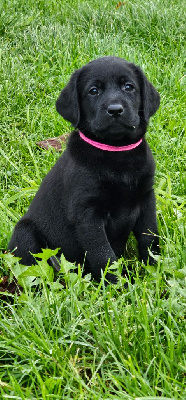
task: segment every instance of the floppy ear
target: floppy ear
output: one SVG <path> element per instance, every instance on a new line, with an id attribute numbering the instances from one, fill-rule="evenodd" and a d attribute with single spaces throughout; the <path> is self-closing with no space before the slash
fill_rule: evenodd
<path id="1" fill-rule="evenodd" d="M 80 70 L 78 70 L 73 73 L 69 82 L 66 87 L 62 90 L 60 95 L 56 102 L 56 108 L 59 114 L 65 119 L 72 123 L 72 124 L 75 128 L 78 124 L 80 117 L 80 112 L 78 98 L 77 88 L 77 84 L 79 73 Z"/>
<path id="2" fill-rule="evenodd" d="M 141 93 L 142 102 L 141 103 L 141 107 L 140 114 L 141 112 L 146 123 L 148 123 L 149 118 L 156 112 L 159 107 L 160 103 L 160 96 L 159 94 L 153 85 L 149 82 L 144 74 L 141 69 L 137 66 L 135 66 L 136 71 L 138 79 L 140 83 Z"/>

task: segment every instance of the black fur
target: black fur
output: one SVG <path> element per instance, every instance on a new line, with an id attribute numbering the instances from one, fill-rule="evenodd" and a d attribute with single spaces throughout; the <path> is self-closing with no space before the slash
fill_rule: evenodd
<path id="1" fill-rule="evenodd" d="M 147 263 L 148 257 L 151 264 L 154 259 L 149 258 L 148 247 L 155 253 L 159 252 L 156 217 L 155 199 L 153 187 L 155 164 L 149 147 L 144 138 L 140 146 L 132 150 L 123 152 L 109 152 L 98 149 L 83 141 L 79 136 L 78 131 L 73 131 L 70 136 L 66 150 L 43 181 L 27 212 L 17 224 L 9 244 L 9 250 L 15 250 L 15 255 L 22 258 L 22 264 L 30 265 L 36 261 L 31 253 L 35 254 L 47 247 L 52 249 L 60 248 L 66 259 L 72 262 L 85 263 L 95 278 L 99 279 L 109 260 L 111 264 L 124 254 L 124 250 L 129 234 L 132 230 L 138 241 L 140 259 Z M 88 137 L 99 142 L 116 146 L 121 146 L 133 143 L 144 137 L 149 119 L 158 109 L 160 101 L 159 94 L 145 76 L 139 67 L 122 59 L 115 57 L 103 57 L 89 63 L 74 73 L 66 87 L 62 91 L 56 103 L 57 111 Z M 106 276 L 110 281 L 114 281 L 113 275 Z"/>

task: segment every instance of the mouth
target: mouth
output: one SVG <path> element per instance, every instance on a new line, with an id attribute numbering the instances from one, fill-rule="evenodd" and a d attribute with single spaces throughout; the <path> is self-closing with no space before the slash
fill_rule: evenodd
<path id="1" fill-rule="evenodd" d="M 114 123 L 110 124 L 110 125 L 103 129 L 99 129 L 99 128 L 95 130 L 95 135 L 100 137 L 101 138 L 108 138 L 112 139 L 119 140 L 123 138 L 128 134 L 130 134 L 135 131 L 136 128 L 134 124 L 133 126 L 121 124 L 117 122 Z"/>

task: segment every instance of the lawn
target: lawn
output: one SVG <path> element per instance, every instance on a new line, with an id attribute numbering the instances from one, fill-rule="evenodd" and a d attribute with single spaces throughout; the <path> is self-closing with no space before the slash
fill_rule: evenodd
<path id="1" fill-rule="evenodd" d="M 186 290 L 185 211 L 185 150 L 184 121 L 185 115 L 184 100 L 184 73 L 185 27 L 184 4 L 181 0 L 139 0 L 119 2 L 112 0 L 101 1 L 61 0 L 1 0 L 0 7 L 0 180 L 0 276 L 16 276 L 23 289 L 21 295 L 0 296 L 0 394 L 2 399 L 86 399 L 121 399 L 162 400 L 186 398 L 186 351 L 185 328 Z M 81 267 L 76 271 L 65 259 L 61 258 L 61 272 L 54 277 L 54 272 L 47 262 L 50 250 L 43 252 L 42 259 L 34 269 L 20 267 L 17 260 L 9 254 L 4 254 L 14 225 L 27 209 L 43 178 L 61 154 L 53 149 L 43 150 L 36 145 L 38 141 L 70 132 L 71 126 L 58 115 L 55 109 L 55 101 L 73 71 L 93 59 L 105 55 L 116 55 L 139 65 L 161 94 L 161 107 L 151 121 L 146 135 L 156 161 L 156 176 L 155 185 L 161 252 L 155 268 L 138 263 L 136 244 L 131 235 L 128 245 L 126 258 L 120 260 L 113 266 L 118 275 L 118 284 L 105 287 L 103 279 L 100 285 L 90 279 L 89 275 L 82 277 Z M 120 271 L 123 265 L 132 267 L 134 282 L 129 279 L 127 289 Z"/>

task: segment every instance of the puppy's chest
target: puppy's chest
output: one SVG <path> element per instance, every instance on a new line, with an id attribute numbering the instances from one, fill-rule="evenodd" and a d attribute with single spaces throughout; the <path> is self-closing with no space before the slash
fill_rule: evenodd
<path id="1" fill-rule="evenodd" d="M 101 210 L 102 216 L 105 222 L 105 227 L 107 232 L 111 235 L 115 234 L 120 231 L 122 231 L 123 227 L 132 226 L 137 217 L 139 213 L 141 202 L 145 195 L 145 190 L 138 179 L 135 179 L 129 175 L 123 175 L 114 179 L 105 180 L 101 186 L 101 193 L 100 197 L 101 201 Z"/>
<path id="2" fill-rule="evenodd" d="M 101 195 L 104 201 L 104 204 L 108 205 L 110 209 L 114 208 L 121 203 L 125 206 L 129 203 L 130 205 L 134 204 L 140 200 L 140 198 L 144 196 L 146 188 L 145 181 L 143 186 L 141 180 L 138 176 L 136 176 L 126 173 L 127 174 L 122 173 L 121 175 L 117 174 L 117 175 L 113 173 L 108 177 L 102 180 L 100 185 Z"/>

